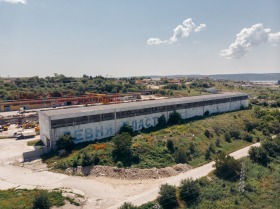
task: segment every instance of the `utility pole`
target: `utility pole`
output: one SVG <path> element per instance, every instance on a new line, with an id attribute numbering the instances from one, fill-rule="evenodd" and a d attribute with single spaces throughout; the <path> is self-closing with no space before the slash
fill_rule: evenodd
<path id="1" fill-rule="evenodd" d="M 238 188 L 240 193 L 244 193 L 245 181 L 245 170 L 246 168 L 245 163 L 246 162 L 242 161 L 241 166 L 241 170 L 240 177 L 239 186 Z"/>

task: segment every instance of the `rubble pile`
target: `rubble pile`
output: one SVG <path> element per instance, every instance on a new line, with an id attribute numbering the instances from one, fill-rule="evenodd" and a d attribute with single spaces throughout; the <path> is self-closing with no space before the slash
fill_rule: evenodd
<path id="1" fill-rule="evenodd" d="M 142 169 L 138 168 L 121 168 L 106 166 L 99 166 L 101 165 L 84 167 L 79 166 L 76 168 L 70 168 L 66 169 L 66 173 L 73 175 L 93 176 L 96 177 L 102 176 L 111 178 L 122 179 L 134 180 L 139 179 L 156 179 L 168 177 L 177 175 L 180 173 L 186 172 L 192 168 L 190 165 L 184 164 L 178 164 L 171 167 L 161 168 Z"/>

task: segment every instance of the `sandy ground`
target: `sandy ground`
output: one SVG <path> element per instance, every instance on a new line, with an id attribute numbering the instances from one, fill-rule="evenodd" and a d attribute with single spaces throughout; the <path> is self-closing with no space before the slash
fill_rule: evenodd
<path id="1" fill-rule="evenodd" d="M 213 170 L 213 162 L 207 164 L 172 177 L 159 179 L 139 180 L 124 180 L 112 179 L 104 177 L 88 177 L 70 176 L 63 174 L 50 172 L 43 169 L 35 169 L 30 165 L 27 164 L 23 166 L 9 165 L 4 165 L 0 166 L 0 189 L 17 188 L 26 188 L 30 189 L 35 188 L 53 189 L 58 188 L 69 188 L 76 193 L 83 195 L 86 199 L 85 204 L 81 207 L 76 208 L 91 209 L 101 209 L 110 208 L 112 209 L 117 208 L 125 202 L 132 202 L 133 204 L 140 205 L 149 201 L 153 200 L 157 197 L 160 185 L 163 183 L 167 183 L 177 185 L 179 184 L 181 180 L 190 177 L 195 178 L 199 178 L 206 175 Z M 259 146 L 259 142 L 255 144 L 230 154 L 236 158 L 240 158 L 246 156 L 250 147 L 253 146 Z M 66 209 L 67 205 L 62 208 Z"/>

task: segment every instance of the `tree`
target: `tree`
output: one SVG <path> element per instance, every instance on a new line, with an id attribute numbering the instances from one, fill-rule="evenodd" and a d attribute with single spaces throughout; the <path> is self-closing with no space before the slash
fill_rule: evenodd
<path id="1" fill-rule="evenodd" d="M 168 150 L 172 153 L 174 153 L 175 149 L 174 148 L 174 144 L 172 140 L 170 139 L 168 139 L 167 142 L 167 146 Z"/>
<path id="2" fill-rule="evenodd" d="M 112 156 L 115 162 L 121 161 L 125 166 L 129 165 L 131 164 L 132 156 L 132 152 L 131 148 L 132 144 L 132 137 L 129 133 L 125 132 L 124 133 L 118 134 L 114 137 L 113 137 L 112 141 L 114 144 L 114 148 L 112 152 Z"/>
<path id="3" fill-rule="evenodd" d="M 181 116 L 179 112 L 178 114 L 178 112 L 174 110 L 173 112 L 169 114 L 168 125 L 174 125 L 182 123 L 183 121 Z"/>
<path id="4" fill-rule="evenodd" d="M 164 114 L 162 115 L 158 118 L 158 122 L 156 126 L 160 128 L 162 128 L 166 127 L 167 123 L 165 115 Z"/>
<path id="5" fill-rule="evenodd" d="M 161 185 L 159 193 L 158 201 L 161 206 L 165 209 L 171 209 L 175 208 L 178 204 L 177 205 L 176 194 L 176 187 L 171 185 L 165 184 L 163 185 Z"/>
<path id="6" fill-rule="evenodd" d="M 217 177 L 227 180 L 231 180 L 233 181 L 238 179 L 239 177 L 240 172 L 241 168 L 241 164 L 231 156 L 227 155 L 223 152 L 219 152 L 216 157 L 215 164 L 216 169 L 214 172 Z"/>
<path id="7" fill-rule="evenodd" d="M 74 140 L 72 136 L 70 134 L 66 134 L 64 135 L 59 137 L 59 140 L 57 140 L 56 145 L 58 150 L 63 149 L 68 150 L 66 151 L 71 151 L 74 147 L 75 143 L 74 145 Z"/>
<path id="8" fill-rule="evenodd" d="M 39 192 L 35 197 L 32 204 L 32 209 L 49 209 L 51 207 L 51 203 L 50 202 L 46 191 L 42 192 Z"/>
<path id="9" fill-rule="evenodd" d="M 249 151 L 249 156 L 251 160 L 257 163 L 262 165 L 267 166 L 267 165 L 270 161 L 270 160 L 266 151 L 263 147 L 251 147 Z"/>
<path id="10" fill-rule="evenodd" d="M 195 180 L 188 178 L 189 179 L 185 179 L 180 182 L 179 191 L 180 198 L 187 203 L 187 205 L 193 204 L 198 198 L 200 194 L 199 193 L 199 184 L 197 180 Z"/>

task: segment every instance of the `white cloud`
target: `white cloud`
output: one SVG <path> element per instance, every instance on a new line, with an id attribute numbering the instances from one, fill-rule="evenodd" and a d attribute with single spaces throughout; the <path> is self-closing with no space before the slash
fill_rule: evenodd
<path id="1" fill-rule="evenodd" d="M 27 0 L 0 0 L 8 3 L 16 4 L 19 3 L 23 4 L 27 4 Z"/>
<path id="2" fill-rule="evenodd" d="M 199 32 L 203 30 L 205 30 L 206 26 L 206 24 L 200 24 L 197 28 L 196 27 L 194 31 L 196 32 Z"/>
<path id="3" fill-rule="evenodd" d="M 220 55 L 221 56 L 230 59 L 235 59 L 240 58 L 247 55 L 249 51 L 251 51 L 252 47 L 255 47 L 262 43 L 270 43 L 274 45 L 279 41 L 280 41 L 280 32 L 276 33 L 271 33 L 271 29 L 265 29 L 261 23 L 259 23 L 254 25 L 249 28 L 245 28 L 240 31 L 236 36 L 236 40 L 231 44 L 230 45 L 228 49 L 221 50 Z"/>
<path id="4" fill-rule="evenodd" d="M 176 43 L 179 39 L 183 38 L 187 38 L 193 31 L 195 32 L 199 32 L 206 28 L 206 25 L 204 24 L 200 24 L 200 25 L 196 27 L 195 23 L 193 22 L 191 18 L 190 18 L 183 21 L 182 25 L 178 25 L 173 31 L 173 35 L 168 39 L 166 40 L 162 40 L 158 38 L 150 38 L 147 40 L 147 44 L 150 45 L 170 44 Z"/>

